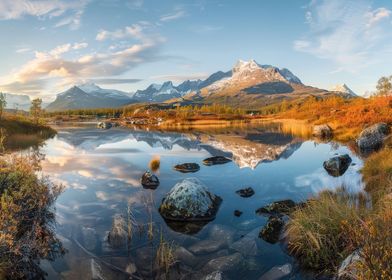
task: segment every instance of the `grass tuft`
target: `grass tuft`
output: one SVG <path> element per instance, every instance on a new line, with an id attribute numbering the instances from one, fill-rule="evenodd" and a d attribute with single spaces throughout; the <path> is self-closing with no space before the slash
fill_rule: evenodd
<path id="1" fill-rule="evenodd" d="M 347 223 L 357 223 L 358 219 L 358 206 L 356 199 L 347 194 L 342 191 L 335 193 L 324 191 L 315 199 L 309 200 L 306 207 L 298 209 L 292 214 L 292 218 L 289 222 L 286 229 L 288 241 L 288 248 L 291 254 L 297 257 L 304 267 L 321 271 L 334 271 L 343 259 L 350 253 L 345 248 L 347 237 L 341 226 Z"/>

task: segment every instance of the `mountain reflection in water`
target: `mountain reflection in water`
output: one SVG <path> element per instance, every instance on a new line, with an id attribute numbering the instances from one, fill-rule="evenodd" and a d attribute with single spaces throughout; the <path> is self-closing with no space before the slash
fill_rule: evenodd
<path id="1" fill-rule="evenodd" d="M 268 218 L 255 215 L 255 210 L 271 202 L 284 199 L 291 199 L 297 202 L 302 201 L 324 189 L 334 189 L 343 185 L 351 192 L 358 192 L 362 190 L 361 176 L 359 172 L 363 162 L 345 146 L 328 143 L 317 143 L 307 138 L 308 131 L 301 127 L 293 129 L 284 124 L 272 124 L 208 131 L 195 130 L 184 132 L 147 131 L 117 128 L 102 131 L 92 126 L 75 128 L 59 127 L 57 136 L 47 141 L 42 151 L 47 156 L 42 163 L 43 173 L 50 176 L 55 182 L 63 183 L 67 188 L 57 201 L 57 233 L 68 251 L 63 260 L 58 260 L 53 263 L 45 263 L 45 269 L 49 274 L 49 278 L 80 279 L 99 275 L 106 279 L 129 278 L 128 272 L 136 269 L 139 276 L 145 279 L 153 278 L 156 272 L 154 264 L 160 237 L 194 254 L 188 273 L 200 278 L 206 270 L 207 262 L 215 258 L 235 254 L 238 250 L 235 244 L 245 235 L 256 247 L 254 256 L 245 256 L 249 266 L 251 262 L 260 264 L 244 271 L 240 269 L 230 272 L 231 278 L 257 279 L 274 266 L 295 262 L 278 246 L 267 243 L 257 237 L 259 231 L 265 224 Z M 163 197 L 177 182 L 190 177 L 195 177 L 202 181 L 212 193 L 220 196 L 223 200 L 215 220 L 202 225 L 167 225 L 157 210 Z M 113 218 L 120 216 L 126 219 L 130 214 L 135 222 L 132 236 L 121 246 L 113 247 L 108 241 L 108 232 L 113 228 Z M 356 166 L 350 166 L 344 175 L 336 178 L 329 176 L 322 166 L 323 161 L 337 154 L 349 153 Z M 156 190 L 144 190 L 139 182 L 141 177 L 148 167 L 149 161 L 155 157 L 160 157 L 160 169 L 156 172 L 161 184 Z M 183 162 L 193 162 L 200 165 L 200 170 L 190 175 L 177 172 L 171 167 Z M 232 158 L 234 162 L 213 166 L 202 165 L 203 159 L 216 155 L 222 155 Z M 252 187 L 255 193 L 251 198 L 242 198 L 234 192 L 245 187 Z M 307 279 L 300 270 L 294 269 L 290 279 Z M 235 209 L 244 213 L 238 218 L 233 215 Z M 216 238 L 226 240 L 226 243 L 217 243 Z"/>

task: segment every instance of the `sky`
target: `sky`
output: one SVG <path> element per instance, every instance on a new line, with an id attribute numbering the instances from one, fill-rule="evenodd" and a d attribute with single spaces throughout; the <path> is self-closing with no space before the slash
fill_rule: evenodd
<path id="1" fill-rule="evenodd" d="M 374 90 L 380 76 L 392 75 L 392 0 L 276 0 L 272 1 L 204 0 L 56 0 L 0 0 L 0 91 L 42 98 L 46 101 L 53 100 L 57 94 L 76 84 L 93 82 L 104 88 L 113 88 L 129 92 L 144 88 L 153 83 L 161 83 L 170 79 L 175 84 L 188 79 L 203 79 L 214 72 L 230 70 L 238 59 L 246 60 L 254 59 L 259 63 L 288 68 L 306 84 L 327 89 L 337 84 L 346 83 L 355 93 L 362 94 Z"/>

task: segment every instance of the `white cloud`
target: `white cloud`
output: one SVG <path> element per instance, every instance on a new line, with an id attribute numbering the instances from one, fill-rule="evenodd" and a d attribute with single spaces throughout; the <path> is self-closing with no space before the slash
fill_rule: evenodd
<path id="1" fill-rule="evenodd" d="M 171 21 L 181 18 L 186 16 L 186 12 L 184 10 L 180 9 L 181 10 L 178 10 L 173 13 L 167 14 L 160 17 L 160 20 L 164 22 Z"/>
<path id="2" fill-rule="evenodd" d="M 389 18 L 391 15 L 391 10 L 384 8 L 379 8 L 375 10 L 367 13 L 367 15 L 368 21 L 367 26 L 370 27 L 385 19 Z"/>
<path id="3" fill-rule="evenodd" d="M 73 49 L 77 50 L 81 49 L 86 48 L 88 47 L 88 43 L 84 42 L 80 43 L 75 43 L 73 47 Z"/>
<path id="4" fill-rule="evenodd" d="M 65 58 L 64 54 L 87 47 L 87 43 L 69 43 L 61 45 L 47 52 L 35 52 L 35 58 L 29 61 L 8 75 L 0 77 L 0 89 L 21 93 L 37 94 L 44 95 L 39 90 L 43 90 L 48 82 L 59 81 L 61 86 L 66 86 L 75 83 L 75 81 L 108 77 L 120 75 L 142 64 L 159 60 L 166 58 L 159 55 L 159 49 L 164 39 L 158 36 L 152 38 L 144 38 L 141 42 L 129 45 L 117 51 L 111 51 L 78 55 L 74 51 L 72 59 Z"/>
<path id="5" fill-rule="evenodd" d="M 81 18 L 83 14 L 83 11 L 76 11 L 73 16 L 66 17 L 57 22 L 55 25 L 56 28 L 66 26 L 70 26 L 68 27 L 72 30 L 76 30 L 80 27 L 81 23 Z"/>
<path id="6" fill-rule="evenodd" d="M 59 21 L 55 26 L 57 27 L 69 25 L 71 29 L 77 29 L 80 25 L 81 16 L 85 7 L 90 0 L 36 0 L 33 1 L 29 0 L 2 0 L 0 3 L 0 20 L 6 20 L 19 19 L 28 16 L 34 16 L 42 18 L 54 18 L 70 14 Z"/>
<path id="7" fill-rule="evenodd" d="M 107 40 L 109 39 L 114 40 L 118 39 L 131 38 L 143 39 L 144 35 L 143 33 L 144 27 L 147 23 L 141 24 L 134 24 L 130 26 L 126 26 L 126 27 L 122 29 L 118 29 L 114 31 L 100 30 L 96 36 L 96 40 L 101 41 Z"/>
<path id="8" fill-rule="evenodd" d="M 346 71 L 354 72 L 373 63 L 378 49 L 390 46 L 392 42 L 392 37 L 390 31 L 391 26 L 382 25 L 383 19 L 388 18 L 391 12 L 385 8 L 372 9 L 370 0 L 349 0 L 345 1 L 335 0 L 313 0 L 307 7 L 305 14 L 306 23 L 309 27 L 309 32 L 300 39 L 294 41 L 293 46 L 295 50 L 312 54 L 320 58 L 329 60 L 335 63 L 336 68 Z"/>
<path id="9" fill-rule="evenodd" d="M 0 3 L 0 19 L 18 19 L 22 17 L 27 15 L 36 16 L 44 16 L 55 17 L 59 16 L 63 14 L 68 10 L 78 10 L 84 8 L 87 2 L 86 0 L 78 1 L 69 0 L 67 1 L 37 0 L 33 1 L 27 0 L 2 0 Z"/>
<path id="10" fill-rule="evenodd" d="M 26 53 L 31 51 L 31 49 L 29 48 L 20 48 L 15 51 L 17 53 Z"/>

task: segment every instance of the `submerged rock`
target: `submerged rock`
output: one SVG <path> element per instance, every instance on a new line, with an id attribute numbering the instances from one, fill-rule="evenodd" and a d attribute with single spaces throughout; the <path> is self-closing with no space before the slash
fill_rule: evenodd
<path id="1" fill-rule="evenodd" d="M 169 192 L 163 200 L 159 208 L 160 215 L 167 220 L 189 222 L 196 221 L 209 221 L 214 219 L 222 200 L 220 197 L 210 193 L 205 185 L 201 181 L 196 178 L 188 178 L 176 184 Z"/>
<path id="2" fill-rule="evenodd" d="M 251 197 L 255 193 L 253 189 L 250 187 L 247 188 L 238 190 L 238 191 L 235 192 L 242 197 L 247 198 L 247 197 Z"/>
<path id="3" fill-rule="evenodd" d="M 312 134 L 317 137 L 326 138 L 328 138 L 332 136 L 332 129 L 329 125 L 325 124 L 321 124 L 323 125 L 316 125 L 313 127 L 313 131 Z"/>
<path id="4" fill-rule="evenodd" d="M 194 163 L 182 163 L 184 164 L 179 164 L 174 166 L 173 168 L 178 171 L 184 173 L 192 173 L 196 172 L 200 170 L 200 166 L 198 164 Z"/>
<path id="5" fill-rule="evenodd" d="M 259 230 L 255 229 L 243 236 L 238 240 L 230 245 L 230 248 L 240 253 L 245 256 L 255 256 L 259 254 L 259 251 L 257 243 L 258 234 Z"/>
<path id="6" fill-rule="evenodd" d="M 216 258 L 209 261 L 203 269 L 209 272 L 220 271 L 223 272 L 221 273 L 238 270 L 244 261 L 244 259 L 241 254 L 237 252 L 233 254 Z"/>
<path id="7" fill-rule="evenodd" d="M 389 132 L 389 128 L 387 124 L 385 123 L 377 123 L 363 130 L 360 134 L 356 141 L 356 142 L 358 146 L 361 150 L 371 150 L 380 148 L 382 145 L 386 136 L 387 136 Z"/>
<path id="8" fill-rule="evenodd" d="M 274 202 L 267 205 L 256 210 L 256 213 L 260 215 L 264 214 L 269 215 L 281 215 L 285 214 L 285 215 L 289 214 L 295 209 L 297 204 L 292 200 L 288 199 L 289 200 L 283 200 Z"/>
<path id="9" fill-rule="evenodd" d="M 260 277 L 259 280 L 277 280 L 290 274 L 292 270 L 292 265 L 288 263 L 280 266 L 276 266 L 272 268 Z"/>
<path id="10" fill-rule="evenodd" d="M 223 273 L 220 271 L 215 271 L 207 275 L 202 279 L 204 280 L 224 280 L 225 278 L 223 277 Z"/>
<path id="11" fill-rule="evenodd" d="M 244 213 L 238 210 L 235 210 L 234 212 L 234 216 L 239 217 Z"/>
<path id="12" fill-rule="evenodd" d="M 185 248 L 180 246 L 180 247 L 177 248 L 174 253 L 176 257 L 176 259 L 187 265 L 191 267 L 195 267 L 199 261 L 197 257 L 195 256 L 189 251 Z"/>
<path id="13" fill-rule="evenodd" d="M 141 182 L 142 186 L 147 189 L 156 189 L 159 185 L 160 184 L 159 180 L 157 176 L 148 171 L 147 171 L 142 175 Z"/>
<path id="14" fill-rule="evenodd" d="M 280 237 L 280 233 L 284 225 L 284 221 L 280 218 L 279 217 L 271 216 L 268 221 L 267 223 L 260 232 L 258 236 L 268 243 L 274 244 L 279 241 Z"/>
<path id="15" fill-rule="evenodd" d="M 347 154 L 343 155 L 337 156 L 331 158 L 323 163 L 323 166 L 330 176 L 338 177 L 344 174 L 350 165 L 352 161 L 351 157 Z"/>
<path id="16" fill-rule="evenodd" d="M 214 157 L 210 157 L 203 160 L 203 164 L 207 165 L 208 166 L 220 164 L 224 164 L 232 161 L 232 160 L 226 157 L 222 156 L 212 156 Z"/>
<path id="17" fill-rule="evenodd" d="M 206 240 L 202 240 L 198 242 L 190 247 L 189 246 L 189 251 L 197 255 L 203 255 L 208 254 L 219 251 L 219 250 L 224 248 L 227 246 L 227 242 L 225 240 L 215 239 L 217 240 L 207 239 Z"/>
<path id="18" fill-rule="evenodd" d="M 125 220 L 121 215 L 117 214 L 113 217 L 113 222 L 112 227 L 108 235 L 108 243 L 114 247 L 120 247 L 125 245 L 127 241 L 127 231 L 125 230 L 126 226 L 126 224 Z"/>
<path id="19" fill-rule="evenodd" d="M 110 129 L 112 127 L 112 123 L 108 122 L 99 122 L 97 125 L 98 128 L 105 129 Z"/>

